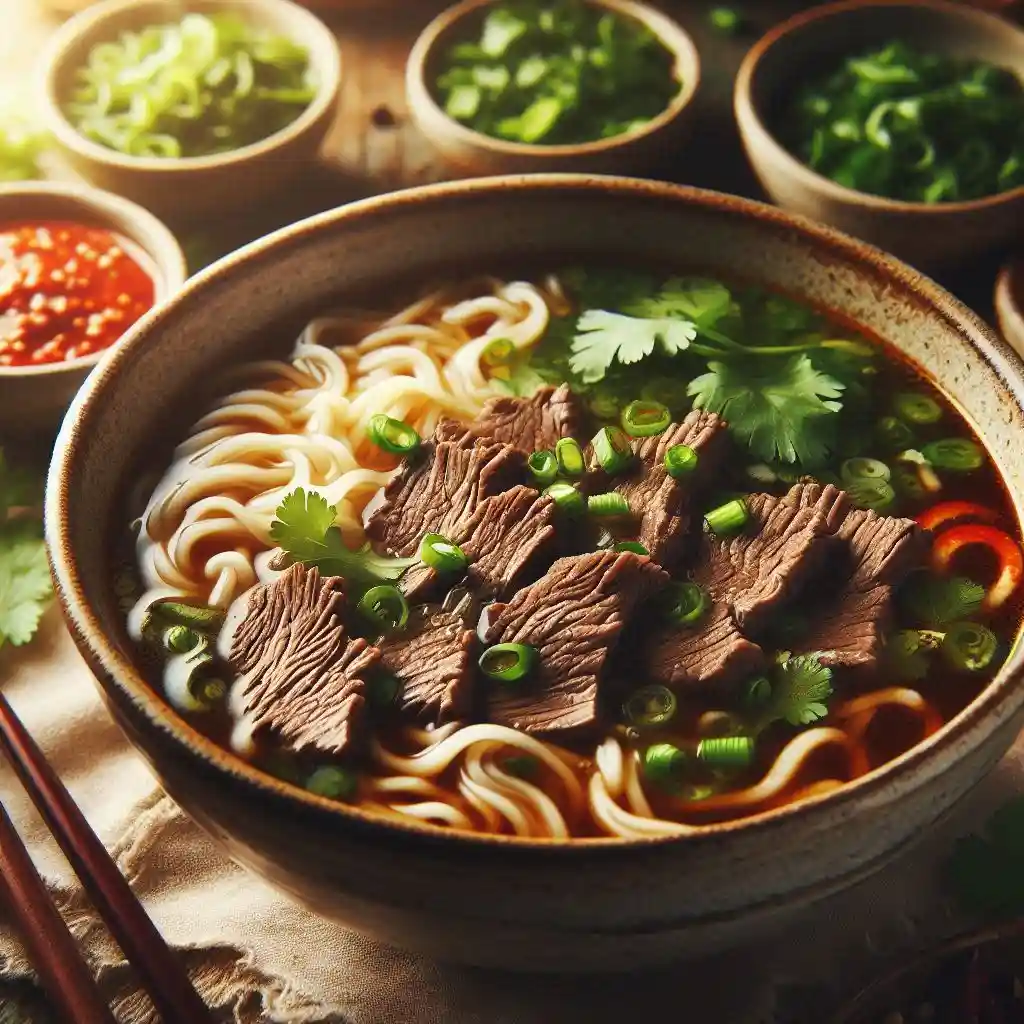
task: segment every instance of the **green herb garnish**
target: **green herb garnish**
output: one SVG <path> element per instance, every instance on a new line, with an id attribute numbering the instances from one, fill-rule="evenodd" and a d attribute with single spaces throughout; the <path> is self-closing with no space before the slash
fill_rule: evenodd
<path id="1" fill-rule="evenodd" d="M 964 576 L 939 577 L 926 573 L 917 573 L 908 580 L 900 593 L 900 604 L 918 626 L 934 629 L 972 616 L 981 608 L 987 588 Z"/>
<path id="2" fill-rule="evenodd" d="M 759 681 L 764 706 L 758 716 L 758 726 L 762 729 L 777 721 L 785 721 L 794 726 L 810 725 L 825 717 L 828 713 L 827 700 L 832 694 L 832 670 L 821 663 L 819 654 L 805 654 L 791 657 L 784 653 L 780 655 L 770 680 L 770 695 L 764 693 L 763 681 Z"/>
<path id="3" fill-rule="evenodd" d="M 64 109 L 74 126 L 88 139 L 129 156 L 169 159 L 199 157 L 232 151 L 265 139 L 293 122 L 312 101 L 316 91 L 307 49 L 269 30 L 255 27 L 235 13 L 219 12 L 208 15 L 189 13 L 176 22 L 122 32 L 116 40 L 94 44 L 76 77 L 74 87 Z"/>
<path id="4" fill-rule="evenodd" d="M 447 52 L 436 85 L 437 98 L 450 117 L 486 135 L 521 144 L 560 144 L 583 143 L 617 136 L 641 127 L 666 109 L 680 88 L 671 53 L 644 24 L 584 0 L 512 0 L 489 6 L 474 40 L 455 43 Z"/>
<path id="5" fill-rule="evenodd" d="M 1024 185 L 1024 85 L 1015 74 L 982 61 L 925 52 L 896 41 L 848 59 L 838 71 L 799 90 L 783 122 L 790 145 L 813 169 L 846 187 L 895 199 L 931 204 L 975 199 Z"/>

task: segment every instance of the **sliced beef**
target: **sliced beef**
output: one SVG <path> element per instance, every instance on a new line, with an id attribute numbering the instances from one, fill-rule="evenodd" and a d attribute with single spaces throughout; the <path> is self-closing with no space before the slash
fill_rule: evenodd
<path id="1" fill-rule="evenodd" d="M 402 710 L 418 718 L 437 724 L 466 717 L 471 709 L 475 667 L 473 657 L 476 634 L 459 614 L 425 606 L 412 610 L 406 629 L 379 643 L 382 666 L 402 682 L 399 704 Z"/>
<path id="2" fill-rule="evenodd" d="M 478 596 L 488 598 L 506 598 L 517 589 L 523 579 L 540 565 L 551 551 L 555 537 L 555 502 L 522 484 L 510 490 L 482 501 L 471 515 L 456 527 L 449 539 L 461 547 L 469 559 L 466 582 Z M 403 577 L 401 587 L 410 600 L 423 600 L 435 595 L 448 583 L 453 582 L 426 565 L 420 564 L 410 568 Z"/>
<path id="3" fill-rule="evenodd" d="M 459 524 L 472 515 L 481 501 L 521 482 L 525 471 L 525 455 L 507 444 L 475 444 L 471 438 L 455 441 L 431 442 L 424 446 L 423 458 L 406 464 L 386 485 L 383 502 L 367 523 L 367 535 L 398 555 L 414 556 L 425 533 L 434 532 L 450 538 Z"/>
<path id="4" fill-rule="evenodd" d="M 832 540 L 849 508 L 847 496 L 832 485 L 797 484 L 782 498 L 766 494 L 747 495 L 749 520 L 743 532 L 732 538 L 718 538 L 710 534 L 702 538 L 698 559 L 692 571 L 692 579 L 703 587 L 715 602 L 724 602 L 731 612 L 737 627 L 745 635 L 756 635 L 766 624 L 771 615 L 797 597 L 828 555 Z"/>
<path id="5" fill-rule="evenodd" d="M 551 449 L 562 436 L 580 438 L 584 420 L 583 410 L 578 399 L 566 384 L 557 388 L 549 387 L 542 388 L 529 398 L 499 397 L 488 401 L 476 422 L 467 425 L 448 420 L 440 422 L 434 436 L 439 440 L 481 439 L 509 444 L 527 453 L 537 450 Z"/>
<path id="6" fill-rule="evenodd" d="M 296 751 L 309 750 L 328 755 L 343 755 L 358 749 L 366 740 L 365 703 L 365 677 L 379 661 L 379 652 L 364 640 L 348 638 L 339 617 L 343 599 L 342 582 L 339 578 L 322 579 L 317 569 L 295 564 L 273 583 L 257 587 L 250 596 L 248 614 L 234 635 L 229 658 L 239 674 L 243 712 L 250 717 L 255 733 L 266 732 Z"/>
<path id="7" fill-rule="evenodd" d="M 635 607 L 667 583 L 668 575 L 650 559 L 627 552 L 602 551 L 558 559 L 541 579 L 518 592 L 508 604 L 492 606 L 486 638 L 489 644 L 510 642 L 532 645 L 538 652 L 538 664 L 530 678 L 510 685 L 489 681 L 489 720 L 531 733 L 563 733 L 583 730 L 596 724 L 603 669 Z"/>
<path id="8" fill-rule="evenodd" d="M 928 534 L 911 520 L 879 515 L 873 511 L 852 510 L 835 535 L 841 546 L 822 573 L 820 584 L 823 601 L 809 609 L 811 624 L 796 646 L 803 652 L 821 651 L 821 661 L 828 666 L 865 670 L 875 668 L 891 621 L 892 599 L 895 590 L 912 570 L 920 566 L 925 558 Z"/>
<path id="9" fill-rule="evenodd" d="M 714 603 L 700 622 L 689 628 L 670 625 L 658 626 L 650 632 L 643 649 L 647 676 L 652 680 L 674 689 L 727 691 L 738 683 L 762 670 L 767 658 L 760 647 L 743 636 L 737 628 L 733 616 L 724 602 Z"/>
<path id="10" fill-rule="evenodd" d="M 692 498 L 708 480 L 714 479 L 728 456 L 730 441 L 725 423 L 716 414 L 696 409 L 680 423 L 671 425 L 660 435 L 634 440 L 635 463 L 631 472 L 624 476 L 611 478 L 599 471 L 591 475 L 586 487 L 592 492 L 613 487 L 626 497 L 633 515 L 639 518 L 638 540 L 658 563 L 672 570 L 676 569 L 682 555 L 690 526 Z M 693 476 L 684 481 L 677 481 L 667 473 L 664 463 L 665 453 L 674 445 L 688 445 L 698 453 L 698 467 Z"/>

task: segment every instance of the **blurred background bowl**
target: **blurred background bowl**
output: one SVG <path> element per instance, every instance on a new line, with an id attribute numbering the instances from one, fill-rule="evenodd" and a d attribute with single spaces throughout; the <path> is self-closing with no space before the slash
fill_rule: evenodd
<path id="1" fill-rule="evenodd" d="M 844 187 L 811 169 L 775 138 L 775 119 L 794 88 L 810 76 L 836 66 L 844 58 L 900 37 L 920 49 L 981 59 L 1012 70 L 1024 81 L 1024 31 L 1005 20 L 966 5 L 938 0 L 845 0 L 802 13 L 775 27 L 751 48 L 738 71 L 734 97 L 735 116 L 748 160 L 768 195 L 780 206 L 830 224 L 893 253 L 919 267 L 934 269 L 961 263 L 1019 237 L 1024 229 L 1024 187 L 970 201 L 927 204 L 894 200 Z"/>
<path id="2" fill-rule="evenodd" d="M 1018 257 L 1005 265 L 998 275 L 995 289 L 994 304 L 998 325 L 1003 336 L 1018 353 L 1024 356 L 1024 259 Z"/>

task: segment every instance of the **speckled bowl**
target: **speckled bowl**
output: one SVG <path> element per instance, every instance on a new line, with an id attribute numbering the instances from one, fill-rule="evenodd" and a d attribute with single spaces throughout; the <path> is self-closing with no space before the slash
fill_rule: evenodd
<path id="1" fill-rule="evenodd" d="M 892 343 L 942 384 L 993 454 L 1019 515 L 1024 507 L 1024 463 L 1017 455 L 1024 426 L 1024 365 L 981 321 L 938 286 L 875 249 L 771 207 L 714 193 L 630 179 L 546 174 L 449 183 L 375 197 L 305 221 L 244 248 L 197 276 L 176 297 L 142 322 L 86 385 L 64 422 L 47 486 L 46 526 L 60 598 L 78 645 L 96 675 L 110 710 L 177 802 L 223 843 L 229 854 L 303 903 L 381 940 L 436 957 L 509 968 L 568 971 L 633 969 L 745 940 L 795 907 L 846 886 L 876 869 L 953 805 L 994 765 L 1012 741 L 1024 717 L 1023 653 L 1016 647 L 995 680 L 969 708 L 928 741 L 841 791 L 681 838 L 560 842 L 452 834 L 423 825 L 393 823 L 276 781 L 219 748 L 178 717 L 143 680 L 117 606 L 111 576 L 113 539 L 127 528 L 121 495 L 160 446 L 169 444 L 205 401 L 197 383 L 263 349 L 283 352 L 310 313 L 374 293 L 395 294 L 402 282 L 479 272 L 482 268 L 607 256 L 623 266 L 665 265 L 763 284 L 832 311 Z"/>

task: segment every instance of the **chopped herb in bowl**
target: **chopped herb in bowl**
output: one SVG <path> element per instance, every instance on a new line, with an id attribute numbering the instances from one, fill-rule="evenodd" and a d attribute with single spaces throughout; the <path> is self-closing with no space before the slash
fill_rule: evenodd
<path id="1" fill-rule="evenodd" d="M 644 23 L 590 0 L 512 0 L 488 5 L 474 35 L 451 45 L 444 54 L 435 84 L 435 98 L 451 118 L 480 133 L 513 143 L 547 145 L 581 144 L 614 137 L 639 129 L 666 110 L 681 88 L 674 55 Z"/>
<path id="2" fill-rule="evenodd" d="M 116 40 L 95 44 L 75 76 L 74 88 L 64 104 L 64 114 L 79 132 L 92 141 L 128 156 L 172 159 L 202 157 L 233 151 L 263 140 L 293 123 L 314 99 L 316 91 L 307 50 L 287 38 L 254 25 L 233 12 L 187 13 L 177 21 L 120 33 Z"/>
<path id="3" fill-rule="evenodd" d="M 927 53 L 898 40 L 849 58 L 833 73 L 798 90 L 785 117 L 787 142 L 814 170 L 847 188 L 898 200 L 929 204 L 972 200 L 1024 186 L 1024 84 L 1015 74 L 984 61 Z"/>

